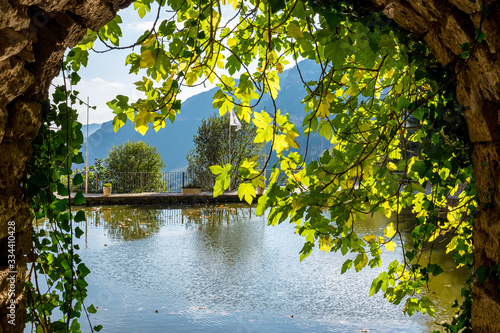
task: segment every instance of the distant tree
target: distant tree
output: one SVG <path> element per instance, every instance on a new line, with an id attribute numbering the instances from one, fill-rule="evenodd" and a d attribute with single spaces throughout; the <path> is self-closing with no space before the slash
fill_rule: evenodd
<path id="1" fill-rule="evenodd" d="M 188 171 L 193 179 L 197 179 L 201 186 L 205 190 L 212 190 L 216 176 L 209 170 L 209 166 L 229 163 L 229 114 L 219 117 L 214 114 L 207 119 L 203 119 L 201 126 L 198 127 L 197 135 L 194 136 L 194 148 L 188 152 L 186 157 L 188 161 Z M 262 154 L 263 144 L 254 142 L 254 139 L 257 134 L 255 126 L 250 123 L 242 122 L 242 128 L 238 131 L 231 125 L 231 164 L 235 170 L 238 170 L 238 166 L 243 159 Z M 240 182 L 239 174 L 236 172 L 231 182 L 232 189 L 236 189 Z"/>
<path id="2" fill-rule="evenodd" d="M 94 164 L 89 167 L 89 171 L 94 171 L 98 173 L 104 173 L 106 170 L 104 164 L 104 160 L 102 159 L 96 158 L 94 162 Z"/>
<path id="3" fill-rule="evenodd" d="M 118 146 L 114 146 L 108 153 L 104 160 L 104 167 L 106 170 L 104 181 L 113 183 L 113 192 L 130 192 L 149 191 L 164 190 L 165 184 L 162 178 L 162 170 L 166 165 L 155 147 L 148 144 L 142 141 L 129 141 Z"/>

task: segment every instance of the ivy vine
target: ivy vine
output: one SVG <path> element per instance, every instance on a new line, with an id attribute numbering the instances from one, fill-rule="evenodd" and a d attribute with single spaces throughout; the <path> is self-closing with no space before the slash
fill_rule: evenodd
<path id="1" fill-rule="evenodd" d="M 92 305 L 86 307 L 84 302 L 87 295 L 87 285 L 86 278 L 90 272 L 77 253 L 79 246 L 73 243 L 74 237 L 80 238 L 84 232 L 78 226 L 74 226 L 75 222 L 85 221 L 85 213 L 81 210 L 74 212 L 74 205 L 81 205 L 85 203 L 85 198 L 81 192 L 71 195 L 71 188 L 84 182 L 81 175 L 71 176 L 73 163 L 83 163 L 81 148 L 83 143 L 82 126 L 77 120 L 77 114 L 73 106 L 78 102 L 77 93 L 70 88 L 79 81 L 79 75 L 72 71 L 66 78 L 67 66 L 63 64 L 64 85 L 56 87 L 51 99 L 42 103 L 42 124 L 37 136 L 33 141 L 33 154 L 29 165 L 25 182 L 26 194 L 31 200 L 31 207 L 34 219 L 33 234 L 33 261 L 30 266 L 25 291 L 27 295 L 28 311 L 27 321 L 34 332 L 81 332 L 81 323 L 79 319 L 85 315 L 92 331 L 100 332 L 102 325 L 91 327 L 89 315 L 96 312 L 96 308 Z"/>

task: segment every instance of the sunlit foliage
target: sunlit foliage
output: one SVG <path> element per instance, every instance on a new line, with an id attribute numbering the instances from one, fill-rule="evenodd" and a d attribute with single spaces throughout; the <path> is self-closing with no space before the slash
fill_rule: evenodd
<path id="1" fill-rule="evenodd" d="M 476 212 L 475 191 L 461 108 L 455 103 L 454 69 L 441 67 L 418 36 L 403 30 L 382 14 L 365 10 L 355 1 L 322 2 L 295 0 L 162 1 L 142 0 L 134 4 L 141 18 L 149 11 L 158 10 L 157 24 L 140 37 L 126 60 L 130 73 L 140 75 L 136 85 L 145 97 L 133 102 L 125 96 L 118 96 L 108 104 L 116 113 L 113 124 L 116 131 L 130 120 L 143 135 L 150 127 L 160 130 L 167 119 L 173 122 L 182 109 L 181 101 L 176 98 L 180 90 L 209 82 L 220 87 L 213 97 L 213 106 L 221 116 L 234 109 L 240 119 L 257 127 L 256 143 L 269 143 L 278 161 L 266 181 L 267 191 L 258 201 L 259 215 L 269 210 L 269 224 L 288 222 L 296 224 L 296 232 L 306 240 L 299 256 L 304 259 L 318 246 L 319 250 L 339 252 L 352 258 L 345 261 L 342 270 L 382 266 L 387 268 L 372 284 L 370 295 L 381 291 L 391 303 L 404 303 L 404 311 L 410 315 L 417 311 L 433 315 L 435 311 L 431 299 L 423 291 L 431 279 L 443 271 L 431 258 L 422 259 L 422 252 L 444 242 L 459 266 L 472 267 L 471 221 Z M 289 63 L 296 63 L 300 72 L 300 59 L 313 59 L 320 69 L 316 80 L 296 82 L 304 87 L 303 99 L 304 115 L 301 132 L 289 119 L 286 110 L 280 110 L 275 102 L 280 90 L 280 75 Z M 104 44 L 106 52 L 120 47 L 121 20 L 119 16 L 98 32 L 90 32 L 68 57 L 74 69 L 86 64 L 88 50 L 93 47 L 102 51 L 102 44 L 95 43 L 98 37 Z M 411 242 L 404 242 L 398 218 L 377 235 L 359 235 L 357 227 L 367 215 L 379 210 L 387 216 L 396 215 L 404 209 L 411 209 L 415 215 Z M 308 164 L 298 150 L 297 138 L 302 132 L 306 136 L 319 135 L 330 141 L 333 147 Z M 254 162 L 239 165 L 243 191 L 251 191 L 265 180 L 262 171 L 265 165 Z M 214 190 L 216 196 L 227 188 L 235 167 L 228 164 L 211 167 L 217 178 Z M 403 257 L 390 263 L 381 263 L 381 251 L 394 251 L 397 246 L 402 249 Z M 274 109 L 265 111 L 255 108 L 265 94 L 274 102 Z M 458 204 L 451 206 L 447 199 L 465 186 L 458 196 Z M 468 326 L 466 313 L 457 327 Z M 411 149 L 412 143 L 419 147 L 418 152 Z M 167 10 L 167 18 L 163 18 L 162 10 Z"/>

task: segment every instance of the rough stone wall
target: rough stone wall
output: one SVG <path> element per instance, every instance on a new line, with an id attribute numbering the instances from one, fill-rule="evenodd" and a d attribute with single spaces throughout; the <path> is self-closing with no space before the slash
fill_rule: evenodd
<path id="1" fill-rule="evenodd" d="M 444 65 L 458 59 L 456 66 L 457 80 L 457 96 L 460 103 L 466 109 L 465 115 L 473 148 L 472 158 L 478 194 L 482 204 L 490 203 L 489 208 L 482 210 L 474 222 L 473 240 L 475 248 L 474 253 L 474 263 L 476 268 L 482 265 L 488 268 L 500 262 L 500 2 L 495 0 L 413 0 L 409 1 L 399 0 L 372 0 L 372 2 L 403 27 L 421 35 L 437 59 Z M 499 281 L 490 277 L 485 283 L 473 285 L 472 324 L 475 332 L 500 332 L 500 290 Z M 465 61 L 461 59 L 462 50 L 461 45 L 467 42 L 473 47 L 475 30 L 481 26 L 487 37 L 482 43 L 476 44 L 471 57 Z M 488 12 L 483 15 L 481 8 L 483 4 L 488 6 Z"/>
<path id="2" fill-rule="evenodd" d="M 5 0 L 0 0 L 0 332 L 23 332 L 26 315 L 26 308 L 23 293 L 23 287 L 26 276 L 27 256 L 31 249 L 30 212 L 23 196 L 20 184 L 32 151 L 30 142 L 36 135 L 41 124 L 41 101 L 47 98 L 49 85 L 60 69 L 60 62 L 66 49 L 75 45 L 84 35 L 87 28 L 97 30 L 116 15 L 116 11 L 129 5 L 133 0 Z M 11 282 L 7 278 L 12 275 L 9 271 L 13 271 L 8 265 L 8 251 L 9 221 L 15 221 L 15 256 L 16 267 L 15 292 L 16 296 L 15 325 L 9 324 L 7 314 L 11 312 L 7 307 L 11 298 L 7 293 Z"/>

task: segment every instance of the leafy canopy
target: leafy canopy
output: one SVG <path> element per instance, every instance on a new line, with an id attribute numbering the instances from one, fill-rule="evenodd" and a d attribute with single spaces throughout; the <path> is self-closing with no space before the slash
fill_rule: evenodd
<path id="1" fill-rule="evenodd" d="M 105 181 L 113 184 L 113 191 L 118 192 L 153 191 L 163 187 L 164 191 L 166 185 L 163 179 L 162 174 L 163 168 L 166 166 L 159 153 L 156 148 L 143 141 L 128 141 L 112 148 L 104 159 L 105 172 L 103 175 Z"/>
<path id="2" fill-rule="evenodd" d="M 279 160 L 267 180 L 267 192 L 258 200 L 258 213 L 269 211 L 269 223 L 273 225 L 287 221 L 296 224 L 296 232 L 306 238 L 300 259 L 307 257 L 316 246 L 321 250 L 354 254 L 353 259 L 346 260 L 342 270 L 382 266 L 380 253 L 402 247 L 403 258 L 384 265 L 386 269 L 372 284 L 370 294 L 381 291 L 390 302 L 405 304 L 404 311 L 410 315 L 417 311 L 434 314 L 433 302 L 422 292 L 429 280 L 443 271 L 431 259 L 423 263 L 422 252 L 444 241 L 458 265 L 472 268 L 471 220 L 477 209 L 468 146 L 456 124 L 464 119 L 455 101 L 454 70 L 440 66 L 423 43 L 414 35 L 401 29 L 381 14 L 363 9 L 358 1 L 256 0 L 199 1 L 159 0 L 142 0 L 135 3 L 139 16 L 158 7 L 158 24 L 139 38 L 125 62 L 131 73 L 141 75 L 135 86 L 145 97 L 133 102 L 125 96 L 118 96 L 108 104 L 115 114 L 114 127 L 116 131 L 128 121 L 132 121 L 139 132 L 145 133 L 150 126 L 156 130 L 164 127 L 167 119 L 173 122 L 181 111 L 181 101 L 176 98 L 181 89 L 210 82 L 220 87 L 213 97 L 213 106 L 221 116 L 233 108 L 240 119 L 257 127 L 256 143 L 268 143 Z M 322 70 L 315 80 L 296 82 L 304 87 L 302 131 L 297 128 L 275 101 L 280 89 L 280 74 L 290 61 L 297 63 L 302 59 L 313 59 Z M 416 217 L 411 231 L 412 242 L 404 242 L 398 217 L 379 235 L 358 235 L 357 226 L 366 215 L 379 211 L 388 216 L 399 213 L 404 208 L 411 208 Z M 86 64 L 86 54 L 98 37 L 110 50 L 119 46 L 121 18 L 117 17 L 98 32 L 91 31 L 75 49 L 69 62 L 75 68 Z M 322 136 L 331 142 L 332 148 L 310 164 L 296 151 L 298 134 Z M 261 180 L 263 165 L 254 160 L 251 164 L 241 163 L 238 170 L 245 181 L 239 186 L 246 193 Z M 210 168 L 217 175 L 214 191 L 215 196 L 228 188 L 230 178 L 236 167 L 228 164 Z M 265 94 L 273 100 L 274 109 L 267 112 L 254 108 Z M 447 198 L 456 193 L 460 184 L 469 184 L 459 196 L 459 204 L 450 208 Z M 409 153 L 410 143 L 425 144 L 425 149 Z M 160 17 L 162 7 L 168 8 L 168 18 Z M 414 127 L 410 116 L 419 121 Z"/>
<path id="3" fill-rule="evenodd" d="M 77 103 L 78 97 L 65 86 L 57 86 L 53 94 L 51 102 L 42 102 L 42 122 L 38 135 L 33 141 L 33 154 L 29 163 L 25 182 L 26 196 L 30 198 L 30 206 L 36 227 L 32 231 L 33 247 L 28 259 L 33 262 L 29 271 L 24 292 L 27 299 L 28 308 L 26 322 L 32 324 L 32 330 L 39 332 L 81 332 L 81 326 L 78 319 L 96 311 L 94 305 L 85 304 L 88 283 L 85 278 L 90 272 L 75 250 L 79 250 L 78 244 L 73 244 L 74 237 L 80 238 L 85 232 L 72 222 L 84 222 L 86 218 L 84 210 L 75 210 L 72 205 L 84 205 L 85 199 L 81 192 L 71 195 L 71 190 L 84 182 L 83 177 L 79 174 L 72 177 L 71 172 L 73 164 L 83 164 L 81 149 L 83 142 L 80 124 L 76 121 L 77 115 L 72 106 Z M 102 325 L 91 327 L 95 332 L 101 331 Z M 12 248 L 9 253 L 14 254 Z"/>
<path id="4" fill-rule="evenodd" d="M 104 160 L 105 169 L 109 172 L 161 172 L 166 165 L 165 164 L 156 148 L 143 141 L 128 141 L 112 148 L 111 148 Z"/>

